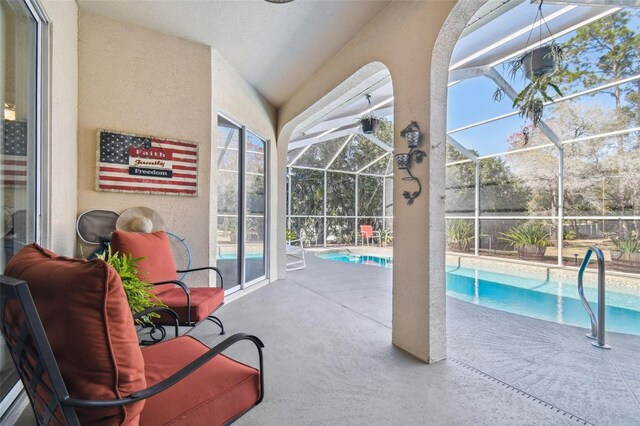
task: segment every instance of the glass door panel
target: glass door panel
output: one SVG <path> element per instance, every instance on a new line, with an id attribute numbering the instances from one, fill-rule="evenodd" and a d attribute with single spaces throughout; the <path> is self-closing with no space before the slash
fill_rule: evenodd
<path id="1" fill-rule="evenodd" d="M 266 142 L 244 128 L 222 117 L 218 117 L 218 153 L 217 168 L 218 172 L 217 191 L 218 208 L 217 263 L 223 274 L 225 291 L 234 291 L 252 284 L 266 277 L 266 248 L 265 244 L 266 226 Z"/>
<path id="2" fill-rule="evenodd" d="M 239 227 L 240 199 L 241 128 L 220 117 L 218 124 L 218 158 L 217 163 L 218 177 L 217 188 L 218 216 L 217 239 L 217 265 L 223 273 L 225 291 L 241 285 L 240 265 L 238 261 L 240 252 L 240 231 Z"/>
<path id="3" fill-rule="evenodd" d="M 246 232 L 245 239 L 246 243 L 245 258 L 245 283 L 251 283 L 266 276 L 265 230 L 266 226 L 266 196 L 265 173 L 266 163 L 265 142 L 252 133 L 247 131 L 246 146 L 246 205 L 245 209 L 246 217 Z"/>
<path id="4" fill-rule="evenodd" d="M 36 219 L 37 215 L 36 202 L 38 195 L 36 182 L 39 177 L 36 159 L 36 126 L 35 113 L 37 106 L 36 86 L 37 56 L 36 41 L 38 24 L 21 2 L 0 0 L 0 105 L 2 105 L 2 117 L 0 117 L 0 192 L 2 221 L 0 223 L 0 269 L 4 270 L 8 261 L 23 247 L 37 239 Z M 0 337 L 0 401 L 6 398 L 18 381 L 18 375 L 5 346 L 4 340 Z"/>

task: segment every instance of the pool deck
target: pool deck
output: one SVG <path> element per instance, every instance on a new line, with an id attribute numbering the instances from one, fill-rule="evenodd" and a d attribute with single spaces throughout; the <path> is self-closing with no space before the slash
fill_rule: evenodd
<path id="1" fill-rule="evenodd" d="M 223 306 L 218 312 L 230 334 L 241 331 L 256 334 L 265 341 L 266 400 L 238 421 L 238 425 L 419 425 L 503 425 L 573 424 L 640 425 L 640 336 L 608 333 L 607 340 L 614 349 L 607 351 L 592 347 L 583 329 L 511 314 L 447 298 L 448 359 L 431 365 L 424 364 L 391 344 L 391 269 L 338 262 L 321 259 L 308 252 L 306 269 L 289 273 L 287 279 L 269 284 Z M 219 341 L 215 326 L 204 322 L 191 333 L 212 345 Z M 229 354 L 248 361 L 253 359 L 250 348 L 240 348 Z"/>

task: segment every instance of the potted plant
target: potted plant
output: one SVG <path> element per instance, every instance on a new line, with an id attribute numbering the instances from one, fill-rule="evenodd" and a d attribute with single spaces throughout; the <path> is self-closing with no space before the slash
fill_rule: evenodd
<path id="1" fill-rule="evenodd" d="M 381 119 L 372 114 L 366 114 L 359 118 L 361 127 L 364 134 L 374 134 L 378 127 L 380 120 Z"/>
<path id="2" fill-rule="evenodd" d="M 546 227 L 543 223 L 537 222 L 527 222 L 527 223 L 515 226 L 505 233 L 501 233 L 502 237 L 498 237 L 516 250 L 519 258 L 537 260 L 542 260 L 544 256 L 547 247 L 553 245 Z"/>
<path id="3" fill-rule="evenodd" d="M 461 219 L 456 219 L 448 222 L 446 228 L 447 246 L 450 251 L 467 252 L 470 247 L 470 243 L 474 238 L 474 225 L 469 221 Z"/>
<path id="4" fill-rule="evenodd" d="M 373 134 L 377 131 L 378 126 L 382 119 L 374 115 L 372 111 L 371 100 L 371 95 L 367 94 L 365 98 L 368 104 L 368 109 L 366 110 L 364 115 L 358 118 L 363 134 Z"/>
<path id="5" fill-rule="evenodd" d="M 561 63 L 563 59 L 563 49 L 556 44 L 552 44 L 539 47 L 529 51 L 518 58 L 508 63 L 508 73 L 513 80 L 520 72 L 530 81 L 521 92 L 517 94 L 513 100 L 513 108 L 519 108 L 520 116 L 529 118 L 536 128 L 539 124 L 543 116 L 545 102 L 553 102 L 552 94 L 563 96 L 561 91 L 556 81 Z M 499 87 L 494 94 L 494 100 L 499 101 L 504 97 L 504 90 Z"/>
<path id="6" fill-rule="evenodd" d="M 610 235 L 610 237 L 615 246 L 615 250 L 611 250 L 611 264 L 614 269 L 624 272 L 631 272 L 635 273 L 640 272 L 640 238 L 634 233 L 626 236 Z"/>
<path id="7" fill-rule="evenodd" d="M 288 228 L 286 230 L 286 241 L 292 241 L 297 239 L 297 237 L 296 233 L 292 230 Z"/>
<path id="8" fill-rule="evenodd" d="M 522 55 L 517 61 L 515 72 L 521 67 L 525 76 L 530 80 L 554 73 L 559 67 L 564 57 L 562 48 L 554 43 L 538 47 L 531 50 Z"/>
<path id="9" fill-rule="evenodd" d="M 158 306 L 167 307 L 151 291 L 153 285 L 143 281 L 138 277 L 138 270 L 137 261 L 142 260 L 141 258 L 135 259 L 130 255 L 121 254 L 118 252 L 112 253 L 110 247 L 109 250 L 104 252 L 96 257 L 103 260 L 113 267 L 120 277 L 125 291 L 132 314 L 135 314 L 149 308 Z M 135 320 L 140 325 L 153 325 L 151 318 L 160 318 L 159 314 L 152 313 Z"/>
<path id="10" fill-rule="evenodd" d="M 392 231 L 388 228 L 384 228 L 379 231 L 380 235 L 380 241 L 381 245 L 386 247 L 387 245 L 391 244 L 393 240 Z"/>
<path id="11" fill-rule="evenodd" d="M 232 218 L 231 218 L 226 221 L 225 222 L 225 226 L 226 230 L 228 233 L 230 240 L 231 243 L 234 244 L 237 242 L 236 221 L 238 219 Z"/>

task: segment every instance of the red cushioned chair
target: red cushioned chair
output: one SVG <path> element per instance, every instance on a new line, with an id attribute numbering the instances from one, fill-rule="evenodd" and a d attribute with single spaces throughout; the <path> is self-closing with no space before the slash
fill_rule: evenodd
<path id="1" fill-rule="evenodd" d="M 155 285 L 155 294 L 167 307 L 177 313 L 181 324 L 191 326 L 205 319 L 209 320 L 217 324 L 221 329 L 221 334 L 225 334 L 224 327 L 222 321 L 211 313 L 224 304 L 223 278 L 220 269 L 211 266 L 186 270 L 176 270 L 175 264 L 169 240 L 167 234 L 162 231 L 151 233 L 128 232 L 119 230 L 112 233 L 111 244 L 112 251 L 131 255 L 135 258 L 143 258 L 138 262 L 139 274 L 142 279 Z M 181 281 L 177 279 L 177 273 L 183 273 L 206 270 L 215 270 L 220 280 L 220 287 L 188 287 Z M 162 314 L 159 322 L 172 324 L 172 318 Z"/>
<path id="2" fill-rule="evenodd" d="M 33 244 L 21 250 L 8 264 L 5 273 L 16 278 L 0 275 L 0 314 L 2 333 L 30 400 L 39 425 L 205 425 L 229 424 L 262 401 L 264 390 L 263 377 L 262 342 L 255 336 L 235 334 L 211 349 L 192 337 L 183 336 L 142 349 L 138 346 L 137 334 L 121 281 L 114 269 L 101 260 L 86 260 L 65 258 Z M 256 344 L 259 357 L 259 370 L 228 358 L 220 353 L 242 339 Z"/>

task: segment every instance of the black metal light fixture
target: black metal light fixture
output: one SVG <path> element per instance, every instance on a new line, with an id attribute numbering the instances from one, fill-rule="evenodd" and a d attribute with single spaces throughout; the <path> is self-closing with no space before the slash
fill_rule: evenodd
<path id="1" fill-rule="evenodd" d="M 282 4 L 291 2 L 294 0 L 264 0 L 267 2 L 277 4 Z"/>
<path id="2" fill-rule="evenodd" d="M 420 195 L 422 188 L 420 181 L 411 173 L 410 169 L 412 161 L 412 157 L 415 157 L 416 163 L 421 163 L 422 161 L 427 155 L 424 151 L 417 149 L 420 143 L 422 134 L 418 125 L 415 121 L 412 121 L 406 128 L 401 131 L 400 135 L 406 139 L 409 148 L 409 152 L 396 154 L 395 157 L 398 169 L 405 170 L 409 176 L 403 177 L 402 180 L 406 180 L 415 181 L 418 186 L 418 190 L 413 192 L 405 191 L 403 192 L 403 196 L 409 205 L 413 203 L 414 199 Z"/>

